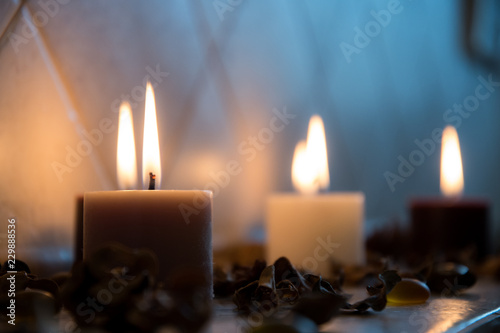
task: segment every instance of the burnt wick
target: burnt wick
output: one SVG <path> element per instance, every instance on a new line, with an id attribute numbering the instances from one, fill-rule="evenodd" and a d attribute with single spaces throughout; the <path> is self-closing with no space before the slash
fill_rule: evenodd
<path id="1" fill-rule="evenodd" d="M 156 175 L 151 172 L 149 174 L 150 178 L 148 191 L 149 190 L 155 190 L 155 183 Z"/>

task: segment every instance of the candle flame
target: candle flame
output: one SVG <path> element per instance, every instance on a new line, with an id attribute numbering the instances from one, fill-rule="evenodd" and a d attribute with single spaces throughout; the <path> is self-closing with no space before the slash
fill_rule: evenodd
<path id="1" fill-rule="evenodd" d="M 156 177 L 156 188 L 159 188 L 161 183 L 161 168 L 158 131 L 156 112 L 155 99 L 154 92 L 151 84 L 148 81 L 146 89 L 145 111 L 143 145 L 143 161 L 142 165 L 143 171 L 143 184 L 144 188 L 148 188 L 150 179 L 149 173 L 153 173 Z"/>
<path id="2" fill-rule="evenodd" d="M 328 189 L 330 183 L 325 133 L 322 118 L 317 115 L 313 115 L 310 120 L 308 131 L 307 142 L 302 141 L 298 143 L 295 150 L 292 168 L 292 181 L 295 188 L 300 192 L 306 194 L 313 194 L 322 189 Z"/>
<path id="3" fill-rule="evenodd" d="M 441 175 L 440 182 L 441 192 L 448 197 L 457 197 L 461 195 L 464 187 L 462 163 L 459 141 L 458 135 L 455 128 L 452 126 L 448 126 L 443 130 L 442 142 L 441 165 Z"/>
<path id="4" fill-rule="evenodd" d="M 121 190 L 135 189 L 137 182 L 136 152 L 133 126 L 132 113 L 130 105 L 128 102 L 124 102 L 120 105 L 119 116 L 118 141 L 117 146 L 117 169 L 118 185 Z"/>

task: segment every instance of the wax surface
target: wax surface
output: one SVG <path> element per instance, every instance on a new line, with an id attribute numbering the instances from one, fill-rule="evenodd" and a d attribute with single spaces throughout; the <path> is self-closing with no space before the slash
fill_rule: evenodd
<path id="1" fill-rule="evenodd" d="M 105 192 L 86 192 L 84 199 L 84 258 L 101 245 L 108 242 L 118 242 L 132 248 L 148 248 L 156 254 L 159 260 L 159 279 L 165 281 L 177 274 L 181 274 L 185 272 L 196 272 L 205 278 L 211 294 L 212 275 L 212 192 L 208 191 L 107 191 Z"/>
<path id="2" fill-rule="evenodd" d="M 331 273 L 331 260 L 347 264 L 365 264 L 365 255 L 363 237 L 364 197 L 363 193 L 343 193 L 341 194 L 327 194 L 311 196 L 288 194 L 275 195 L 269 198 L 267 210 L 267 258 L 270 263 L 282 256 L 289 258 L 294 265 L 327 276 Z"/>
<path id="3" fill-rule="evenodd" d="M 486 200 L 474 199 L 464 199 L 454 200 L 442 198 L 427 198 L 423 199 L 415 199 L 410 202 L 411 217 L 412 223 L 412 238 L 413 248 L 422 254 L 435 252 L 437 251 L 450 253 L 462 250 L 472 245 L 476 247 L 479 258 L 483 258 L 489 253 L 489 240 L 488 234 L 489 226 L 488 222 L 489 218 L 489 205 Z"/>

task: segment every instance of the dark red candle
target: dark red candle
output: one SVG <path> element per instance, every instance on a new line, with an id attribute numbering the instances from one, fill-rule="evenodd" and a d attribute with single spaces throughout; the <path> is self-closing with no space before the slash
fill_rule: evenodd
<path id="1" fill-rule="evenodd" d="M 458 134 L 453 126 L 448 126 L 443 130 L 441 160 L 441 191 L 446 198 L 436 198 L 416 199 L 410 202 L 412 236 L 414 249 L 423 254 L 455 254 L 467 248 L 475 247 L 478 259 L 484 258 L 489 252 L 488 238 L 489 205 L 486 200 L 461 198 L 464 185 L 461 155 Z"/>
<path id="2" fill-rule="evenodd" d="M 442 198 L 415 199 L 410 202 L 412 229 L 413 248 L 423 254 L 436 253 L 453 254 L 472 246 L 476 247 L 478 259 L 484 258 L 489 252 L 488 232 L 489 210 L 489 205 L 486 200 L 476 199 L 458 199 L 458 200 Z"/>

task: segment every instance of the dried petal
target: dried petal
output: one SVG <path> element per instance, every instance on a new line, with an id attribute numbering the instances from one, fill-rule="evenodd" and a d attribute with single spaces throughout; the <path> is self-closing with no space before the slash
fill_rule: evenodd
<path id="1" fill-rule="evenodd" d="M 283 280 L 288 280 L 292 282 L 300 293 L 310 290 L 305 280 L 300 273 L 290 262 L 286 257 L 282 257 L 278 259 L 274 262 L 276 281 L 277 283 Z"/>

